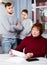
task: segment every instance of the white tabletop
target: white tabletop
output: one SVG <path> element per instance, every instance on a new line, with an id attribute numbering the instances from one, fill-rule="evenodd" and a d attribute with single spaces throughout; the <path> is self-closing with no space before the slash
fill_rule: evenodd
<path id="1" fill-rule="evenodd" d="M 0 65 L 47 65 L 47 59 L 45 58 L 41 58 L 43 57 L 37 58 L 40 60 L 38 61 L 32 61 L 30 62 L 24 61 L 20 63 L 10 62 L 5 61 L 10 58 L 12 57 L 8 54 L 0 54 Z M 19 60 L 20 60 L 20 59 L 19 58 Z"/>

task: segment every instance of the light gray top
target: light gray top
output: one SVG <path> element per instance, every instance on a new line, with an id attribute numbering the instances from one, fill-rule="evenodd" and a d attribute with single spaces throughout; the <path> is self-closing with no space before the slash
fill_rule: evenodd
<path id="1" fill-rule="evenodd" d="M 21 27 L 17 27 L 16 25 L 18 21 L 17 20 L 16 16 L 14 14 L 10 15 L 7 15 L 6 10 L 5 12 L 5 8 L 3 4 L 0 4 L 0 34 L 2 34 L 2 37 L 13 38 L 15 38 L 17 34 L 16 30 L 21 30 L 23 28 Z"/>
<path id="2" fill-rule="evenodd" d="M 33 24 L 32 20 L 31 19 L 28 19 L 21 21 L 21 25 L 22 24 L 24 28 L 21 32 L 20 35 L 20 39 L 24 39 L 25 37 L 30 35 L 31 33 L 31 28 Z"/>

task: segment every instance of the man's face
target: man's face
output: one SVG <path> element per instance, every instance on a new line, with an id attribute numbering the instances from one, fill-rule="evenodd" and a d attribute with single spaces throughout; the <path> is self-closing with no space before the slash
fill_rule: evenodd
<path id="1" fill-rule="evenodd" d="M 8 14 L 13 14 L 13 5 L 9 6 L 8 7 L 7 5 L 6 10 Z"/>
<path id="2" fill-rule="evenodd" d="M 28 18 L 28 14 L 24 12 L 22 12 L 21 16 L 23 20 Z"/>

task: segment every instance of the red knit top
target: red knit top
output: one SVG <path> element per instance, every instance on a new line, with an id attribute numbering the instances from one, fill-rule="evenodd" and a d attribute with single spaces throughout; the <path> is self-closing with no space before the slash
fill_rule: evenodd
<path id="1" fill-rule="evenodd" d="M 25 53 L 33 53 L 33 57 L 41 57 L 45 56 L 45 55 L 47 52 L 47 39 L 43 38 L 42 36 L 36 37 L 34 38 L 31 34 L 31 36 L 25 38 L 20 44 L 17 48 L 14 49 L 20 51 L 24 48 L 25 48 Z"/>

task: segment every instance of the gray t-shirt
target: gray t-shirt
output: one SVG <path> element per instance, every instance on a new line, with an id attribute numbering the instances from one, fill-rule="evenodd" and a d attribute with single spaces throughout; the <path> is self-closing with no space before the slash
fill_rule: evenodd
<path id="1" fill-rule="evenodd" d="M 21 32 L 20 35 L 20 39 L 24 39 L 25 37 L 30 35 L 31 33 L 31 28 L 33 24 L 32 20 L 31 19 L 28 19 L 21 21 L 21 25 L 22 24 L 24 28 Z"/>
<path id="2" fill-rule="evenodd" d="M 23 29 L 16 26 L 17 21 L 18 23 L 16 16 L 14 14 L 10 15 L 6 14 L 8 13 L 6 12 L 3 4 L 0 4 L 1 8 L 0 6 L 0 34 L 2 34 L 2 37 L 13 38 L 15 38 L 17 34 L 17 33 L 14 31 L 18 29 L 19 30 Z"/>

